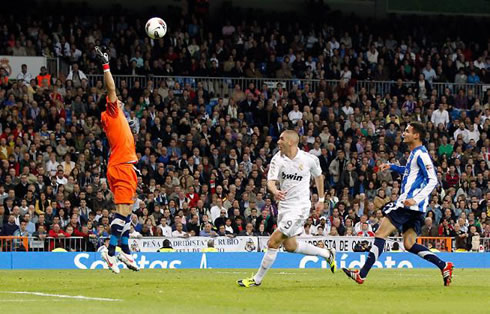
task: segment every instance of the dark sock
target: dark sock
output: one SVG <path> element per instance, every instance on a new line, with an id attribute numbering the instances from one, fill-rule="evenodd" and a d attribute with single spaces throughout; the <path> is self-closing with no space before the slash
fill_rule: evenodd
<path id="1" fill-rule="evenodd" d="M 126 218 L 125 216 L 115 213 L 115 217 L 111 223 L 111 236 L 108 251 L 109 256 L 114 256 L 115 254 L 115 249 L 118 244 L 120 238 L 125 224 Z"/>
<path id="2" fill-rule="evenodd" d="M 126 218 L 126 223 L 123 230 L 121 237 L 121 249 L 124 253 L 129 254 L 131 253 L 129 247 L 128 243 L 129 239 L 130 223 L 131 225 L 130 218 L 132 216 L 128 215 Z"/>
<path id="3" fill-rule="evenodd" d="M 437 266 L 439 269 L 443 270 L 446 264 L 444 261 L 443 261 L 432 252 L 426 247 L 422 245 L 415 243 L 408 251 L 421 257 Z"/>
<path id="4" fill-rule="evenodd" d="M 372 247 L 370 251 L 366 262 L 362 268 L 360 272 L 361 279 L 362 278 L 366 278 L 368 273 L 381 254 L 382 254 L 386 240 L 381 238 L 376 237 L 374 241 L 374 245 Z"/>

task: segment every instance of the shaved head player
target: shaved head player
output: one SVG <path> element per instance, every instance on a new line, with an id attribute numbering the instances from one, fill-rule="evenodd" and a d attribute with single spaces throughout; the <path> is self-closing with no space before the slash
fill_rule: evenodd
<path id="1" fill-rule="evenodd" d="M 134 138 L 127 120 L 122 110 L 122 104 L 116 96 L 115 84 L 109 66 L 109 58 L 107 53 L 102 49 L 95 47 L 96 57 L 102 65 L 104 73 L 104 79 L 107 90 L 106 105 L 106 109 L 101 115 L 101 119 L 110 147 L 110 156 L 107 171 L 107 178 L 110 188 L 114 195 L 114 200 L 116 207 L 116 213 L 111 225 L 111 236 L 108 250 L 102 253 L 103 258 L 114 273 L 119 273 L 119 269 L 117 265 L 117 260 L 121 261 L 130 269 L 138 272 L 139 268 L 130 253 L 128 244 L 130 225 L 130 218 L 136 193 L 137 183 L 137 177 L 134 165 L 137 161 Z M 121 252 L 115 257 L 115 249 L 120 240 Z"/>
<path id="2" fill-rule="evenodd" d="M 313 175 L 320 200 L 316 205 L 316 211 L 321 211 L 324 206 L 324 181 L 318 157 L 303 151 L 298 148 L 299 137 L 295 131 L 287 130 L 281 134 L 278 143 L 280 151 L 272 158 L 268 174 L 267 187 L 279 203 L 278 212 L 278 226 L 268 241 L 268 246 L 258 271 L 253 277 L 236 281 L 238 285 L 246 288 L 260 285 L 266 273 L 276 259 L 277 253 L 281 245 L 289 252 L 324 257 L 328 263 L 332 272 L 336 271 L 335 254 L 335 249 L 322 249 L 308 243 L 296 242 L 296 237 L 303 232 L 305 223 L 310 214 L 311 203 L 310 198 L 310 180 Z"/>

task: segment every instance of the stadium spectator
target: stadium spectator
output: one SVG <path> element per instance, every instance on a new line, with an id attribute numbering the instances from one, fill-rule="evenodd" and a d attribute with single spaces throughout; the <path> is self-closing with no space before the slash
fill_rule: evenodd
<path id="1" fill-rule="evenodd" d="M 435 237 L 439 235 L 438 230 L 434 225 L 431 217 L 426 217 L 424 226 L 422 226 L 421 231 L 421 236 L 426 237 Z"/>
<path id="2" fill-rule="evenodd" d="M 212 41 L 196 33 L 191 36 L 187 26 L 178 31 L 171 30 L 163 40 L 148 42 L 141 37 L 142 30 L 136 20 L 128 22 L 127 32 L 108 33 L 107 29 L 120 27 L 118 20 L 81 26 L 84 34 L 73 43 L 62 35 L 57 39 L 44 29 L 52 45 L 29 33 L 26 40 L 15 40 L 13 47 L 0 46 L 1 53 L 56 55 L 69 65 L 60 76 L 43 67 L 40 74 L 30 81 L 27 68 L 20 84 L 9 82 L 3 67 L 0 88 L 0 200 L 3 206 L 3 234 L 12 235 L 17 227 L 15 220 L 33 203 L 35 211 L 29 213 L 31 222 L 51 233 L 53 221 L 62 224 L 76 213 L 78 218 L 72 233 L 87 234 L 81 230 L 90 223 L 102 236 L 113 218 L 111 193 L 103 183 L 107 166 L 108 144 L 100 129 L 100 110 L 104 98 L 102 81 L 98 78 L 90 46 L 96 41 L 105 41 L 114 55 L 112 69 L 122 75 L 172 73 L 173 77 L 121 76 L 117 87 L 128 118 L 133 127 L 142 176 L 138 191 L 139 202 L 132 219 L 133 233 L 170 235 L 169 229 L 183 223 L 183 231 L 206 236 L 217 232 L 220 224 L 238 234 L 271 234 L 276 226 L 277 207 L 264 185 L 271 157 L 277 150 L 275 140 L 284 129 L 294 128 L 303 135 L 302 148 L 318 156 L 326 180 L 327 200 L 323 234 L 358 234 L 354 228 L 366 213 L 367 228 L 375 230 L 381 216 L 379 209 L 399 193 L 399 179 L 378 171 L 378 159 L 406 164 L 408 156 L 400 135 L 406 123 L 414 119 L 423 122 L 429 131 L 426 143 L 438 172 L 440 184 L 429 206 L 428 216 L 432 221 L 425 232 L 431 237 L 441 225 L 441 235 L 453 236 L 460 217 L 465 221 L 459 229 L 485 228 L 481 214 L 487 209 L 489 165 L 490 94 L 482 92 L 478 81 L 489 84 L 488 59 L 483 49 L 477 51 L 465 36 L 460 37 L 473 57 L 464 61 L 457 57 L 456 38 L 443 45 L 436 39 L 407 41 L 408 32 L 384 36 L 372 28 L 353 32 L 342 21 L 331 20 L 332 32 L 289 41 L 289 34 L 280 24 L 272 46 L 267 47 L 249 27 L 242 28 L 230 17 L 225 24 L 219 25 Z M 226 76 L 226 83 L 209 79 L 174 77 L 181 75 L 212 75 Z M 265 86 L 254 80 L 240 82 L 239 77 L 272 78 Z M 402 18 L 398 25 L 411 33 L 413 22 Z M 27 24 L 20 19 L 18 28 L 25 34 Z M 315 219 L 310 228 L 317 229 L 323 219 Z M 53 17 L 54 23 L 69 26 L 61 18 Z M 241 42 L 243 33 L 252 37 L 249 43 Z M 368 82 L 375 78 L 389 81 L 381 84 Z M 178 36 L 189 38 L 188 44 L 180 43 Z M 438 82 L 456 83 L 457 87 L 442 85 Z M 1 17 L 10 31 L 14 26 Z M 226 217 L 216 223 L 224 209 Z M 365 201 L 359 200 L 364 189 Z"/>
<path id="3" fill-rule="evenodd" d="M 205 237 L 213 237 L 217 236 L 217 233 L 213 230 L 212 229 L 212 225 L 210 223 L 206 223 L 203 230 L 201 230 L 199 235 Z"/>
<path id="4" fill-rule="evenodd" d="M 21 67 L 21 72 L 16 76 L 17 81 L 21 82 L 25 85 L 28 86 L 33 78 L 32 74 L 29 72 L 28 71 L 27 66 L 26 64 L 22 64 Z"/>
<path id="5" fill-rule="evenodd" d="M 470 226 L 470 228 L 468 232 L 467 243 L 466 248 L 469 252 L 470 251 L 478 252 L 480 247 L 480 235 L 477 230 L 477 227 L 473 225 L 474 226 Z"/>

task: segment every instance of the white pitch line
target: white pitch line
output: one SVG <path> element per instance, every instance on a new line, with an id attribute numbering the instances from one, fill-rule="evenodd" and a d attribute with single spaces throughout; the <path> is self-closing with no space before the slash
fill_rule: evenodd
<path id="1" fill-rule="evenodd" d="M 25 300 L 27 299 L 16 299 L 18 300 L 10 299 L 0 299 L 0 303 L 11 302 L 39 302 L 39 300 L 29 299 Z"/>
<path id="2" fill-rule="evenodd" d="M 59 299 L 43 299 L 45 300 L 39 299 L 0 299 L 0 304 L 6 302 L 46 302 L 68 302 L 71 300 Z"/>
<path id="3" fill-rule="evenodd" d="M 17 294 L 21 294 L 32 295 L 50 297 L 64 298 L 75 299 L 84 300 L 103 301 L 114 302 L 123 301 L 120 299 L 101 298 L 93 297 L 88 297 L 79 295 L 79 296 L 64 295 L 56 294 L 50 294 L 38 292 L 17 291 L 0 291 L 0 293 Z"/>

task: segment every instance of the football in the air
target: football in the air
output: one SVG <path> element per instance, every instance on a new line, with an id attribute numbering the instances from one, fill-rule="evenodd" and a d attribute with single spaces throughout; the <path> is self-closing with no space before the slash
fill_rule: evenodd
<path id="1" fill-rule="evenodd" d="M 166 35 L 167 30 L 167 26 L 164 20 L 158 17 L 153 17 L 147 21 L 145 26 L 145 30 L 148 36 L 153 39 L 157 39 L 161 38 Z"/>

